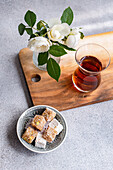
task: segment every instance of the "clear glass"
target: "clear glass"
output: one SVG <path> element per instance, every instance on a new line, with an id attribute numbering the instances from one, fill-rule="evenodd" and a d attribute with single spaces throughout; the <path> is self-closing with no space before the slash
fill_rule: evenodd
<path id="1" fill-rule="evenodd" d="M 46 64 L 45 64 L 41 66 L 38 65 L 38 52 L 35 52 L 34 50 L 33 55 L 33 62 L 36 67 L 41 70 L 47 71 L 46 66 L 48 65 Z M 60 57 L 55 57 L 51 55 L 52 58 L 58 63 L 60 63 Z M 50 57 L 50 56 L 49 55 L 49 57 Z"/>
<path id="2" fill-rule="evenodd" d="M 77 67 L 72 76 L 72 79 L 73 83 L 76 88 L 77 89 L 82 92 L 89 92 L 95 90 L 99 85 L 101 81 L 101 72 L 107 68 L 109 66 L 110 62 L 110 56 L 107 50 L 103 47 L 101 45 L 95 44 L 91 43 L 93 44 L 87 44 L 80 47 L 78 49 L 75 54 L 75 59 L 77 63 Z"/>

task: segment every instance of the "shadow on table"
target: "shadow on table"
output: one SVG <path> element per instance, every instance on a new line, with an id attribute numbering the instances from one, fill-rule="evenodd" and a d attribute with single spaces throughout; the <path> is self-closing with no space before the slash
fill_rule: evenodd
<path id="1" fill-rule="evenodd" d="M 22 70 L 21 63 L 20 65 L 19 55 L 16 55 L 14 63 L 15 63 L 18 73 L 18 75 L 19 75 L 22 87 L 23 87 L 27 102 L 29 107 L 33 106 L 32 100 L 29 92 L 27 84 L 25 79 L 24 74 Z"/>
<path id="2" fill-rule="evenodd" d="M 7 136 L 9 143 L 10 146 L 14 149 L 15 149 L 15 151 L 19 152 L 21 156 L 21 153 L 23 155 L 24 154 L 28 157 L 29 156 L 33 156 L 38 155 L 40 154 L 34 153 L 31 151 L 30 151 L 23 146 L 20 142 L 17 136 L 16 131 L 16 127 L 17 121 L 19 117 L 15 117 L 13 120 L 12 122 L 11 120 L 11 124 L 8 125 L 7 132 Z M 17 115 L 21 115 L 19 114 L 21 113 L 17 114 Z"/>
<path id="3" fill-rule="evenodd" d="M 25 154 L 27 156 L 39 155 L 40 154 L 34 153 L 25 148 L 20 142 L 17 136 L 16 131 L 16 127 L 17 121 L 19 117 L 18 115 L 21 115 L 23 111 L 24 110 L 20 110 L 19 113 L 16 111 L 17 112 L 16 116 L 11 119 L 13 119 L 7 127 L 7 138 L 9 142 L 9 145 L 14 149 L 21 154 Z M 34 106 L 33 105 L 30 95 L 26 82 L 24 75 L 22 71 L 21 65 L 19 60 L 19 56 L 17 54 L 14 59 L 14 63 L 16 67 L 18 72 L 18 76 L 19 76 L 21 84 L 24 90 L 25 95 L 28 105 L 28 107 Z"/>

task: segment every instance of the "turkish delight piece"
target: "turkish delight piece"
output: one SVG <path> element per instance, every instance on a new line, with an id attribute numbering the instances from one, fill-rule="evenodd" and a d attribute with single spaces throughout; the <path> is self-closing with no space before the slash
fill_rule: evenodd
<path id="1" fill-rule="evenodd" d="M 46 141 L 42 136 L 42 134 L 38 133 L 38 134 L 35 141 L 35 146 L 41 148 L 45 148 L 46 146 Z"/>
<path id="2" fill-rule="evenodd" d="M 41 131 L 46 123 L 46 121 L 44 117 L 40 115 L 36 115 L 33 119 L 31 123 L 32 126 Z"/>
<path id="3" fill-rule="evenodd" d="M 42 113 L 42 117 L 43 115 L 46 121 L 50 121 L 54 119 L 53 118 L 57 115 L 56 114 L 53 110 L 46 108 L 46 110 Z"/>
<path id="4" fill-rule="evenodd" d="M 33 141 L 36 137 L 38 132 L 36 132 L 38 131 L 32 128 L 33 127 L 28 127 L 22 136 L 23 139 L 28 143 L 32 143 Z"/>
<path id="5" fill-rule="evenodd" d="M 42 137 L 50 143 L 51 142 L 54 140 L 57 134 L 57 131 L 54 129 L 50 127 L 48 127 L 44 132 L 42 136 Z"/>
<path id="6" fill-rule="evenodd" d="M 58 120 L 54 118 L 49 124 L 49 126 L 57 131 L 57 136 L 63 129 L 63 127 Z"/>

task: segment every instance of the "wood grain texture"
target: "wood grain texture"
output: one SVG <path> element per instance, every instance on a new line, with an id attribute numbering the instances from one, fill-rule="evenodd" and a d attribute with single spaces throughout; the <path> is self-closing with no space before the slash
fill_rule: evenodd
<path id="1" fill-rule="evenodd" d="M 82 93 L 77 91 L 73 86 L 71 78 L 74 71 L 76 67 L 75 56 L 75 52 L 70 52 L 66 55 L 61 58 L 61 71 L 62 73 L 58 83 L 54 80 L 44 71 L 42 71 L 35 67 L 32 60 L 32 51 L 31 51 L 27 48 L 22 49 L 19 53 L 19 56 L 22 67 L 28 86 L 31 96 L 34 105 L 49 105 L 54 107 L 58 109 L 59 110 L 64 110 L 73 108 L 81 106 L 95 103 L 105 101 L 112 99 L 113 99 L 113 44 L 113 32 L 106 32 L 108 33 L 103 33 L 95 35 L 87 36 L 82 40 L 80 40 L 80 42 L 77 48 L 82 45 L 84 44 L 91 43 L 95 43 L 99 44 L 103 46 L 107 49 L 110 54 L 111 58 L 111 62 L 109 67 L 104 71 L 102 73 L 102 78 L 100 86 L 94 91 L 89 93 Z M 41 76 L 41 80 L 38 82 L 33 82 L 31 79 L 37 74 Z"/>

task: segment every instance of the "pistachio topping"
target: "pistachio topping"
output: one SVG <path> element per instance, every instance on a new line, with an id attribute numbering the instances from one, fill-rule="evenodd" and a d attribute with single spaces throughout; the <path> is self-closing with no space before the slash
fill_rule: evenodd
<path id="1" fill-rule="evenodd" d="M 39 125 L 39 122 L 36 122 L 36 125 Z"/>

